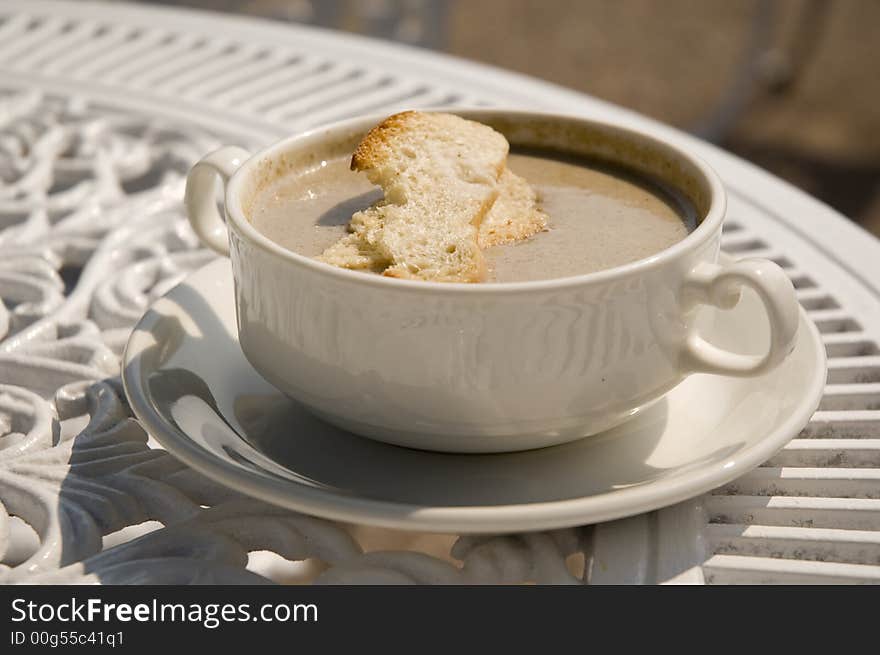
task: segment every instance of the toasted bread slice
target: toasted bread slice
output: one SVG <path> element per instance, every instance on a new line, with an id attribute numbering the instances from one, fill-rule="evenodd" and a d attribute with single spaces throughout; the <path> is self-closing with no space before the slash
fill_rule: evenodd
<path id="1" fill-rule="evenodd" d="M 344 268 L 382 273 L 391 263 L 379 253 L 361 234 L 351 233 L 344 236 L 324 251 L 317 259 L 329 264 Z"/>
<path id="2" fill-rule="evenodd" d="M 481 248 L 509 243 L 527 238 L 547 228 L 547 215 L 537 207 L 537 195 L 527 181 L 505 168 L 499 180 L 499 196 L 481 223 L 479 231 L 478 242 Z"/>
<path id="3" fill-rule="evenodd" d="M 384 189 L 384 200 L 368 209 L 355 213 L 349 226 L 352 233 L 329 248 L 319 257 L 322 261 L 347 268 L 375 270 L 392 277 L 451 282 L 478 282 L 485 278 L 485 261 L 478 242 L 479 225 L 497 198 L 499 177 L 504 169 L 509 146 L 503 136 L 487 126 L 449 114 L 410 112 L 393 115 L 371 130 L 360 143 L 352 158 L 351 169 L 365 172 L 370 180 Z"/>

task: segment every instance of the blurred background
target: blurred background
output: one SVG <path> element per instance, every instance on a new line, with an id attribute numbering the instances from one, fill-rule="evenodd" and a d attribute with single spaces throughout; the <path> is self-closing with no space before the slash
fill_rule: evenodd
<path id="1" fill-rule="evenodd" d="M 880 236 L 880 0 L 429 0 L 141 0 L 146 3 L 185 6 L 310 24 L 412 44 L 522 72 L 620 104 L 709 139 L 804 189 Z"/>

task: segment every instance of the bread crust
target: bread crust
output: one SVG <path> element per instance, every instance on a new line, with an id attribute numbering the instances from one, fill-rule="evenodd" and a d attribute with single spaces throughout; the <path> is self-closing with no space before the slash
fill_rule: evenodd
<path id="1" fill-rule="evenodd" d="M 390 116 L 372 128 L 363 138 L 355 150 L 351 158 L 350 169 L 354 171 L 363 171 L 376 167 L 380 150 L 384 149 L 393 136 L 405 131 L 417 123 L 418 112 L 409 110 Z"/>

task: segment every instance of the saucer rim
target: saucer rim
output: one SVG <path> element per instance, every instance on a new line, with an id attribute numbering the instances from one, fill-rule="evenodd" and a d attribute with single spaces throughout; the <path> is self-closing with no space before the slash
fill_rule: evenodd
<path id="1" fill-rule="evenodd" d="M 796 436 L 816 410 L 824 391 L 827 366 L 825 349 L 818 330 L 799 305 L 799 330 L 796 347 L 803 341 L 812 346 L 814 375 L 809 377 L 800 401 L 783 421 L 755 444 L 739 452 L 735 460 L 704 464 L 696 469 L 623 489 L 561 500 L 486 506 L 424 506 L 351 496 L 265 476 L 222 460 L 199 446 L 182 431 L 169 424 L 153 406 L 150 397 L 141 384 L 144 369 L 140 342 L 152 335 L 154 326 L 165 317 L 148 310 L 134 326 L 123 353 L 121 378 L 126 397 L 135 415 L 146 429 L 168 452 L 207 477 L 240 492 L 278 506 L 327 519 L 396 529 L 465 534 L 522 532 L 569 527 L 623 518 L 655 510 L 695 497 L 729 482 L 762 464 Z M 207 269 L 229 265 L 228 259 L 219 258 L 195 271 L 155 302 L 171 297 L 180 286 L 199 276 L 208 278 Z"/>

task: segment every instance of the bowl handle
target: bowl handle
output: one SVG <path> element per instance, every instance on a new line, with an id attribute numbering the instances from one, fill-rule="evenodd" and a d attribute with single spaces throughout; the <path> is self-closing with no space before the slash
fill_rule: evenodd
<path id="1" fill-rule="evenodd" d="M 229 245 L 227 228 L 216 202 L 216 182 L 219 177 L 224 187 L 224 203 L 225 201 L 225 187 L 229 179 L 244 162 L 251 156 L 249 152 L 236 146 L 225 146 L 208 154 L 191 168 L 187 177 L 185 196 L 185 207 L 191 226 L 203 244 L 222 255 L 229 256 Z"/>
<path id="2" fill-rule="evenodd" d="M 739 302 L 741 286 L 747 286 L 757 292 L 768 315 L 770 327 L 770 346 L 765 355 L 743 355 L 720 348 L 703 339 L 695 328 L 691 329 L 686 338 L 682 353 L 681 366 L 687 372 L 715 373 L 741 377 L 757 375 L 772 369 L 783 361 L 794 348 L 799 322 L 799 307 L 791 281 L 780 267 L 769 260 L 753 258 L 727 264 L 701 263 L 690 272 L 684 286 L 686 302 L 708 304 L 724 309 L 731 309 Z"/>

